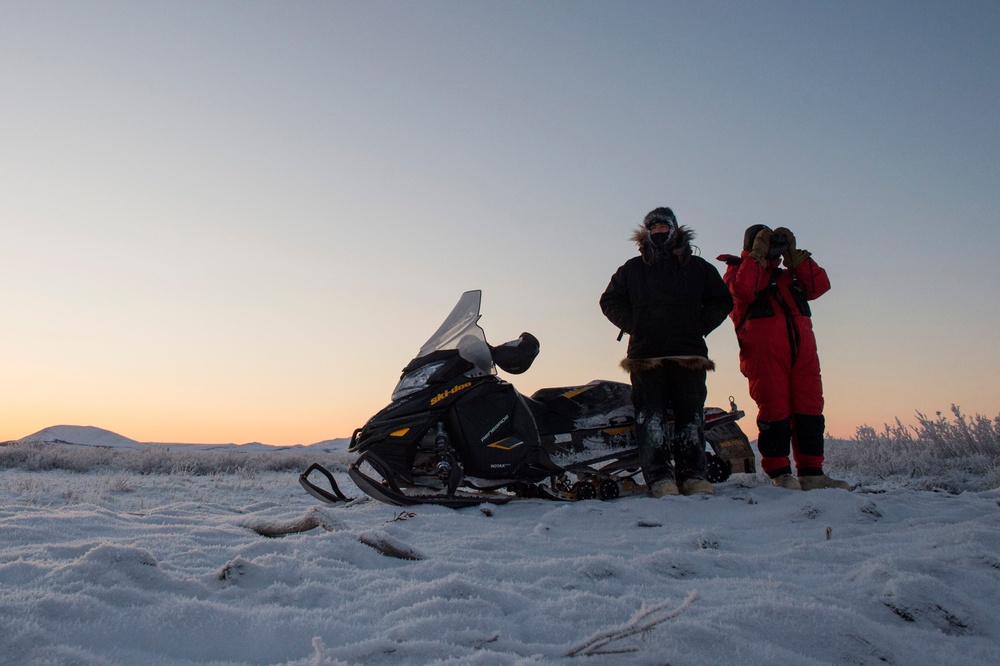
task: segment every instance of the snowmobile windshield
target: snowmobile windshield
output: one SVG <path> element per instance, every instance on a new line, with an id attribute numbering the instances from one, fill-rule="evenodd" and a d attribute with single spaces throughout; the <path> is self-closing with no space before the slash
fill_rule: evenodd
<path id="1" fill-rule="evenodd" d="M 457 304 L 435 333 L 422 346 L 415 360 L 408 367 L 417 366 L 420 359 L 441 351 L 457 351 L 460 357 L 472 363 L 478 371 L 484 374 L 496 374 L 490 349 L 486 339 L 485 333 L 478 324 L 480 317 L 481 289 L 463 293 Z M 393 393 L 393 401 L 422 388 L 433 373 L 443 364 L 434 362 L 433 364 L 415 368 L 412 372 L 408 372 L 400 381 Z"/>
<path id="2" fill-rule="evenodd" d="M 481 290 L 465 292 L 443 323 L 421 348 L 417 359 L 437 351 L 450 350 L 457 350 L 462 358 L 472 363 L 483 372 L 490 374 L 494 372 L 493 361 L 485 333 L 478 324 L 480 318 Z"/>

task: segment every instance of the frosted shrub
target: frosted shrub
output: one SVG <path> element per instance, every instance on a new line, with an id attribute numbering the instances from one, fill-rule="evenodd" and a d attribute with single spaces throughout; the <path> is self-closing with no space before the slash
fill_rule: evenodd
<path id="1" fill-rule="evenodd" d="M 829 467 L 851 472 L 862 478 L 887 481 L 905 486 L 926 489 L 940 489 L 956 492 L 963 490 L 981 490 L 1000 487 L 1000 414 L 992 420 L 980 415 L 970 418 L 962 414 L 958 406 L 952 405 L 953 421 L 938 411 L 933 419 L 917 411 L 917 425 L 907 427 L 897 418 L 893 424 L 885 424 L 881 432 L 867 425 L 858 428 L 855 439 L 844 442 L 830 442 L 827 447 L 827 459 Z"/>
<path id="2" fill-rule="evenodd" d="M 886 449 L 899 453 L 925 453 L 937 458 L 965 458 L 978 455 L 1000 458 L 1000 415 L 992 420 L 978 414 L 971 419 L 962 414 L 959 407 L 953 405 L 951 410 L 956 420 L 950 422 L 941 412 L 937 412 L 934 420 L 917 411 L 918 426 L 905 427 L 897 417 L 894 425 L 886 424 L 881 434 L 867 425 L 858 428 L 856 435 L 858 445 L 875 448 Z"/>
<path id="3" fill-rule="evenodd" d="M 108 480 L 107 486 L 109 491 L 115 493 L 128 493 L 133 491 L 130 476 L 123 474 L 118 474 Z"/>
<path id="4" fill-rule="evenodd" d="M 333 471 L 345 471 L 349 458 L 347 453 L 328 453 L 320 451 L 291 451 L 277 448 L 273 451 L 253 452 L 230 448 L 207 450 L 193 447 L 152 445 L 136 449 L 124 449 L 104 447 L 84 447 L 45 443 L 27 443 L 0 447 L 0 468 L 18 468 L 33 471 L 61 470 L 84 473 L 94 471 L 144 475 L 190 475 L 194 476 L 235 475 L 248 480 L 263 472 L 302 471 L 314 462 L 319 462 Z"/>

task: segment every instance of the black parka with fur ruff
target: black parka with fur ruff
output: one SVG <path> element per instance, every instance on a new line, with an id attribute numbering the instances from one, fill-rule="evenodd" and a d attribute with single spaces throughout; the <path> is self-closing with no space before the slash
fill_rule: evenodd
<path id="1" fill-rule="evenodd" d="M 715 367 L 707 357 L 707 346 L 704 338 L 724 321 L 733 307 L 733 300 L 717 269 L 702 258 L 692 254 L 691 241 L 695 235 L 687 227 L 680 226 L 665 249 L 658 248 L 653 245 L 645 228 L 638 228 L 633 235 L 641 254 L 628 261 L 617 270 L 600 299 L 602 311 L 609 320 L 630 336 L 626 360 L 622 364 L 626 370 L 637 370 L 635 360 L 684 359 L 694 367 L 709 369 Z"/>

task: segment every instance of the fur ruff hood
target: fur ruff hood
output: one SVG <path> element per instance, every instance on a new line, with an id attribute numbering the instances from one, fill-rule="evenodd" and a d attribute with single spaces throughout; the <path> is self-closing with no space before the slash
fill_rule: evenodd
<path id="1" fill-rule="evenodd" d="M 666 251 L 673 255 L 682 265 L 687 263 L 693 253 L 691 242 L 696 234 L 687 227 L 682 225 L 677 227 L 675 234 L 666 247 Z M 638 247 L 644 263 L 651 265 L 655 263 L 658 255 L 662 252 L 659 248 L 655 247 L 650 240 L 648 232 L 644 226 L 640 226 L 633 233 L 632 238 Z"/>
<path id="2" fill-rule="evenodd" d="M 706 357 L 692 356 L 687 356 L 683 357 L 668 357 L 652 359 L 637 359 L 625 358 L 621 361 L 620 365 L 623 370 L 629 374 L 651 370 L 667 362 L 675 363 L 683 368 L 690 370 L 697 370 L 714 371 L 716 367 L 714 361 Z"/>

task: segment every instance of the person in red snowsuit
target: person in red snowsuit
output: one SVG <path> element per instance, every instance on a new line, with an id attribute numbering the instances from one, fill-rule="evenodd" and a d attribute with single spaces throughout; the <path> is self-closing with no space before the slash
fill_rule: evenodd
<path id="1" fill-rule="evenodd" d="M 796 248 L 794 235 L 786 228 L 771 229 L 759 224 L 746 229 L 741 256 L 722 255 L 717 258 L 728 265 L 723 278 L 733 298 L 734 306 L 730 316 L 734 324 L 740 348 L 740 370 L 748 378 L 750 395 L 757 405 L 758 449 L 762 457 L 761 466 L 776 486 L 790 489 L 851 488 L 846 482 L 830 478 L 823 472 L 825 420 L 823 414 L 824 402 L 819 359 L 809 303 L 830 290 L 830 284 L 826 271 L 811 258 L 810 252 Z M 797 478 L 792 475 L 790 452 L 795 463 Z"/>

